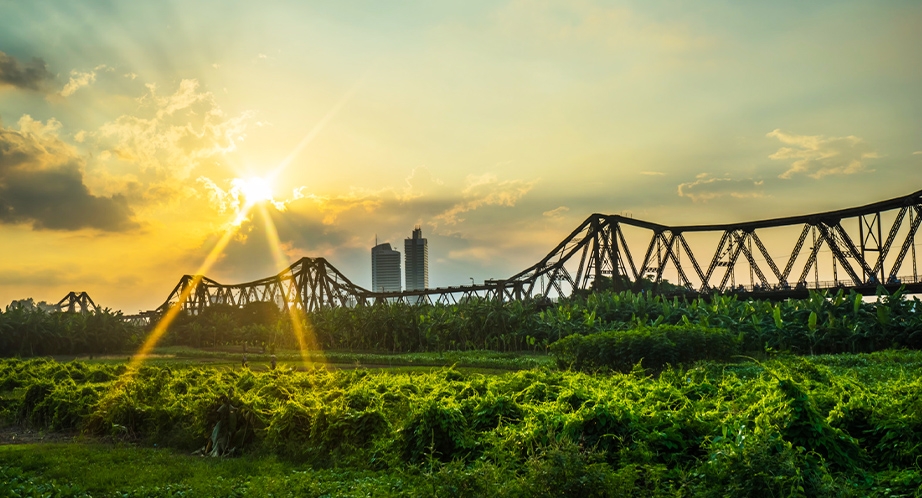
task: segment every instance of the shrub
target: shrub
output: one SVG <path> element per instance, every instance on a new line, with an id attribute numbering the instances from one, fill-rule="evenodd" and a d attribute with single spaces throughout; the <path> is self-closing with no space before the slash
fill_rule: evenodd
<path id="1" fill-rule="evenodd" d="M 642 361 L 644 367 L 660 372 L 666 365 L 690 364 L 702 360 L 725 361 L 738 352 L 742 341 L 740 334 L 734 334 L 724 329 L 711 328 L 690 324 L 686 325 L 670 325 L 651 327 L 642 327 L 626 331 L 609 331 L 586 335 L 571 335 L 551 344 L 550 349 L 559 367 L 590 371 L 603 370 L 612 370 L 626 373 L 631 371 L 634 365 Z"/>

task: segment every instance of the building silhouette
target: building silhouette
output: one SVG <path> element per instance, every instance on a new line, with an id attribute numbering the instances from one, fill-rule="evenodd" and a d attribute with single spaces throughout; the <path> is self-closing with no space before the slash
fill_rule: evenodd
<path id="1" fill-rule="evenodd" d="M 384 243 L 374 246 L 371 251 L 372 267 L 372 292 L 401 292 L 401 275 L 400 252 L 392 249 L 390 243 Z"/>
<path id="2" fill-rule="evenodd" d="M 428 248 L 427 239 L 423 238 L 420 226 L 416 226 L 412 234 L 412 238 L 406 238 L 404 246 L 405 252 L 405 276 L 406 290 L 422 290 L 428 288 L 429 284 L 428 263 Z"/>

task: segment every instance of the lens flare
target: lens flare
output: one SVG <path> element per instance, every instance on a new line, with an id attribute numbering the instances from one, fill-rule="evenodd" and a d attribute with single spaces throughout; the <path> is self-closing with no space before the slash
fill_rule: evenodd
<path id="1" fill-rule="evenodd" d="M 325 127 L 340 111 L 352 98 L 368 77 L 374 68 L 379 64 L 376 60 L 355 83 L 340 99 L 302 139 L 282 161 L 272 173 L 269 178 L 275 178 L 282 172 Z"/>
<path id="2" fill-rule="evenodd" d="M 131 380 L 146 357 L 158 343 L 169 326 L 182 309 L 183 304 L 217 260 L 231 239 L 254 206 L 259 206 L 265 222 L 270 245 L 273 249 L 273 256 L 278 266 L 284 266 L 284 255 L 280 250 L 281 245 L 277 232 L 266 211 L 264 204 L 270 202 L 279 209 L 283 209 L 274 201 L 270 180 L 276 178 L 339 112 L 352 97 L 368 74 L 370 69 L 359 80 L 302 139 L 288 155 L 266 178 L 253 177 L 232 179 L 232 188 L 242 195 L 244 203 L 237 213 L 233 222 L 229 224 L 221 238 L 215 245 L 196 272 L 191 283 L 181 293 L 178 300 L 163 315 L 138 351 L 131 359 L 126 370 L 109 394 L 113 395 L 120 390 Z M 300 352 L 305 366 L 309 363 L 308 351 L 312 350 L 319 351 L 313 331 L 303 327 L 299 316 L 297 303 L 291 303 L 289 310 L 292 320 L 292 330 L 298 340 Z"/>
<path id="3" fill-rule="evenodd" d="M 300 303 L 300 299 L 296 299 L 295 302 L 288 303 L 288 311 L 292 326 L 292 332 L 297 341 L 303 365 L 306 370 L 311 362 L 309 352 L 314 351 L 319 353 L 322 351 L 317 341 L 308 317 L 303 311 L 303 303 Z M 284 268 L 287 264 L 276 228 L 265 205 L 258 205 L 258 211 L 263 219 L 269 246 L 272 250 L 272 255 L 277 268 Z M 320 357 L 321 362 L 325 361 Z M 302 319 L 306 320 L 303 324 Z"/>
<path id="4" fill-rule="evenodd" d="M 266 201 L 273 201 L 273 193 L 269 181 L 263 178 L 256 177 L 246 178 L 247 179 L 236 178 L 231 181 L 232 187 L 238 189 L 245 199 L 247 204 L 254 204 Z"/>
<path id="5" fill-rule="evenodd" d="M 180 312 L 185 301 L 196 288 L 203 277 L 216 262 L 239 227 L 239 221 L 257 204 L 248 201 L 237 215 L 237 219 L 226 228 L 222 236 L 214 246 L 195 273 L 191 283 L 182 290 L 176 303 L 172 304 L 160 319 L 137 352 L 131 358 L 125 373 L 120 378 L 115 387 L 117 389 L 129 382 L 145 359 L 157 344 L 172 322 Z"/>

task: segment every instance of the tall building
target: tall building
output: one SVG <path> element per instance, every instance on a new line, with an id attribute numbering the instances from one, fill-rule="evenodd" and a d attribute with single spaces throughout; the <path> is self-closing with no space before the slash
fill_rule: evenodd
<path id="1" fill-rule="evenodd" d="M 428 248 L 427 239 L 423 238 L 420 226 L 416 226 L 412 234 L 412 238 L 405 239 L 405 276 L 406 290 L 422 290 L 428 288 L 429 283 L 428 264 Z"/>
<path id="2" fill-rule="evenodd" d="M 392 249 L 390 243 L 381 243 L 371 249 L 372 265 L 372 292 L 397 292 L 401 291 L 401 275 L 400 252 Z"/>

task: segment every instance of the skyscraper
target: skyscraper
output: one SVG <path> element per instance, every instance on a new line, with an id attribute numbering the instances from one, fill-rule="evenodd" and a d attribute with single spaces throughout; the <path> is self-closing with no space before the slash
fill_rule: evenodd
<path id="1" fill-rule="evenodd" d="M 401 291 L 401 277 L 400 252 L 392 249 L 390 243 L 384 243 L 374 246 L 371 251 L 372 265 L 372 292 L 397 292 Z"/>
<path id="2" fill-rule="evenodd" d="M 428 248 L 427 239 L 423 238 L 420 226 L 416 226 L 412 234 L 412 238 L 405 239 L 405 274 L 406 290 L 422 290 L 428 288 Z"/>

